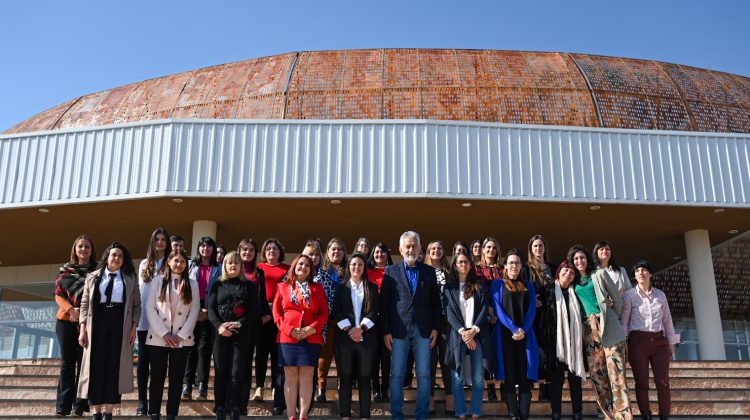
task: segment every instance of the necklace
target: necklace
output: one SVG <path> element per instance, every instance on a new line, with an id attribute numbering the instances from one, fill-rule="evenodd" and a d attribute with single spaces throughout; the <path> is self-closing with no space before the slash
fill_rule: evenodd
<path id="1" fill-rule="evenodd" d="M 580 286 L 586 286 L 590 282 L 591 278 L 590 276 L 581 276 L 578 283 L 579 283 Z"/>

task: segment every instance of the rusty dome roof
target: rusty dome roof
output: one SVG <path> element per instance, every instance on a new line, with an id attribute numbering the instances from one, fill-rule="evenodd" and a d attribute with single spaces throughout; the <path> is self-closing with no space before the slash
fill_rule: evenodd
<path id="1" fill-rule="evenodd" d="M 750 78 L 726 73 L 662 62 L 579 54 L 517 51 L 432 49 L 370 49 L 288 53 L 210 67 L 143 81 L 76 98 L 47 110 L 9 129 L 6 133 L 30 132 L 170 118 L 243 119 L 430 119 L 573 126 L 720 132 L 750 132 Z"/>

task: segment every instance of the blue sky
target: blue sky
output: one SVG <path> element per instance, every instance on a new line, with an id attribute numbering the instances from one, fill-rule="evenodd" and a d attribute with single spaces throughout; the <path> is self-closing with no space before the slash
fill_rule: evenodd
<path id="1" fill-rule="evenodd" d="M 291 51 L 333 49 L 403 47 L 496 49 L 575 52 L 658 60 L 724 71 L 750 77 L 750 1 L 581 1 L 337 1 L 116 1 L 0 0 L 0 133 L 34 114 L 78 96 L 146 79 L 223 63 Z"/>

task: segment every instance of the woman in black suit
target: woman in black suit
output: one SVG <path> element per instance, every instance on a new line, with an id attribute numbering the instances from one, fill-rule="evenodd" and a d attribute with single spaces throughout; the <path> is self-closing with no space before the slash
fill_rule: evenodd
<path id="1" fill-rule="evenodd" d="M 371 384 L 371 374 L 377 347 L 377 333 L 373 328 L 376 320 L 378 303 L 378 291 L 376 285 L 368 281 L 365 254 L 355 253 L 348 262 L 345 277 L 346 281 L 339 283 L 335 292 L 332 313 L 333 320 L 337 325 L 335 332 L 335 355 L 340 381 L 339 393 L 340 413 L 342 419 L 349 419 L 351 410 L 353 372 L 358 372 L 360 411 L 360 418 L 370 418 Z"/>

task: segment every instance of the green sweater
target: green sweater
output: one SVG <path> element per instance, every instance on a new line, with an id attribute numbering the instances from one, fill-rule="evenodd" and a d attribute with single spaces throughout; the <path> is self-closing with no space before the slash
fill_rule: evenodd
<path id="1" fill-rule="evenodd" d="M 583 308 L 584 316 L 587 317 L 593 314 L 598 314 L 601 312 L 594 288 L 594 283 L 590 277 L 582 277 L 583 282 L 588 284 L 582 285 L 577 281 L 575 285 L 575 291 L 582 304 Z"/>

